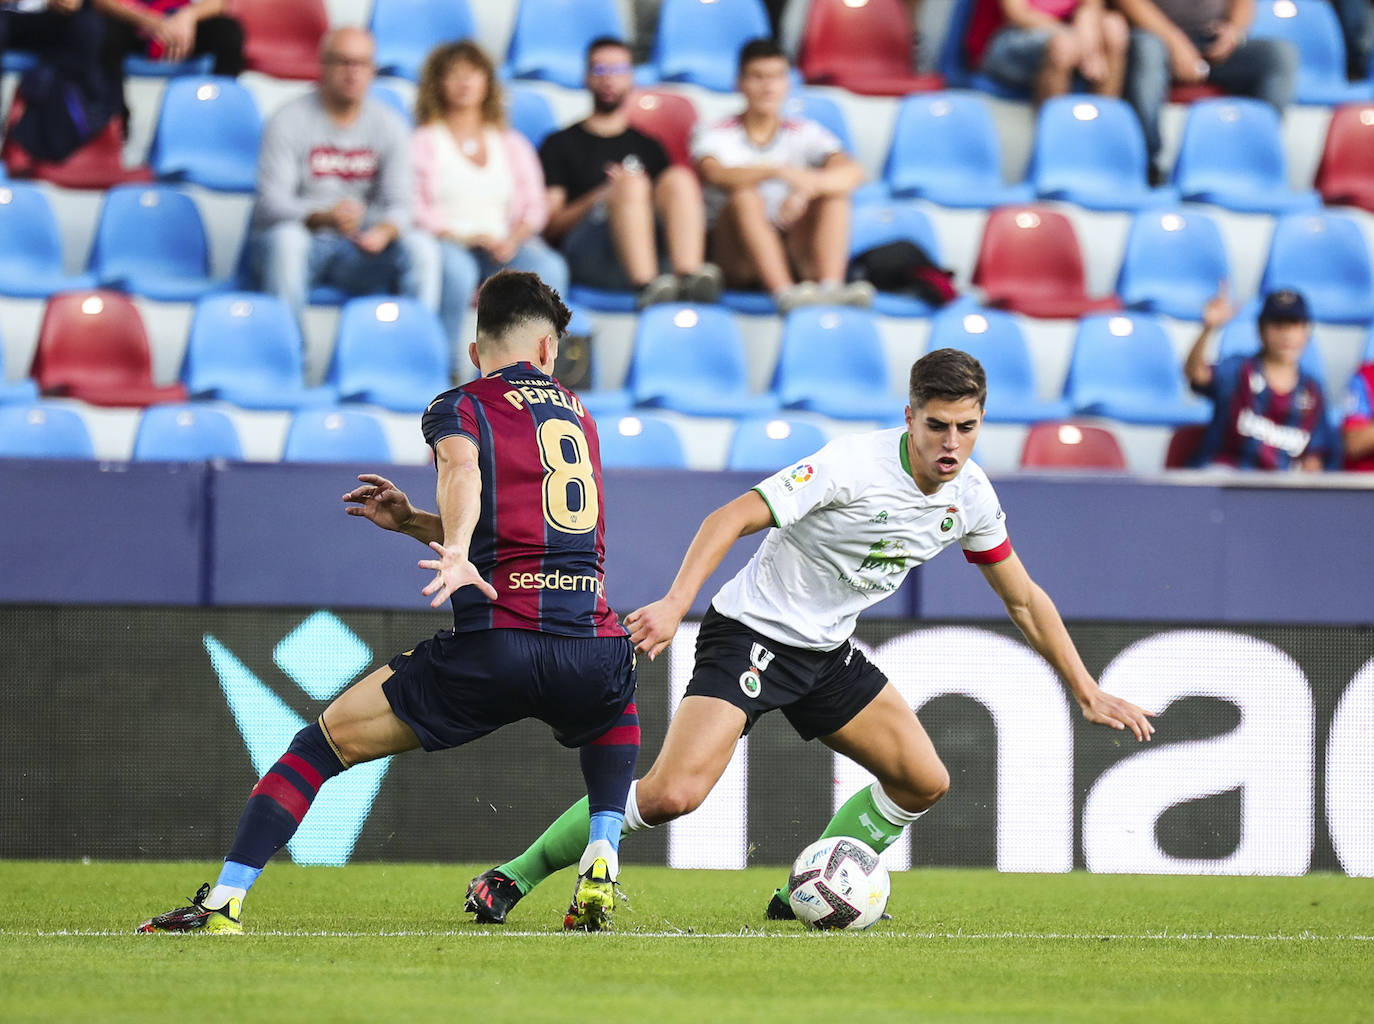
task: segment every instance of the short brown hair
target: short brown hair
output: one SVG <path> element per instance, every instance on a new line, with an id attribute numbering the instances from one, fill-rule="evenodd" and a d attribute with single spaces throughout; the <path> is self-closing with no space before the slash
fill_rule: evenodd
<path id="1" fill-rule="evenodd" d="M 956 400 L 974 397 L 980 407 L 985 406 L 987 389 L 985 372 L 978 360 L 959 349 L 941 348 L 930 352 L 916 361 L 911 368 L 909 383 L 909 397 L 912 411 L 920 408 L 932 399 Z"/>
<path id="2" fill-rule="evenodd" d="M 479 289 L 477 300 L 477 329 L 479 345 L 484 337 L 499 342 L 512 330 L 531 322 L 545 321 L 555 328 L 557 338 L 562 338 L 571 319 L 571 313 L 556 292 L 532 272 L 502 270 L 486 280 Z"/>
<path id="3" fill-rule="evenodd" d="M 441 45 L 432 50 L 423 64 L 418 81 L 416 101 L 416 123 L 422 126 L 443 119 L 448 112 L 448 104 L 443 92 L 443 80 L 455 64 L 463 62 L 473 65 L 483 72 L 487 80 L 487 90 L 482 105 L 482 121 L 487 125 L 505 126 L 506 120 L 502 89 L 496 75 L 494 63 L 482 48 L 470 40 L 462 40 Z"/>

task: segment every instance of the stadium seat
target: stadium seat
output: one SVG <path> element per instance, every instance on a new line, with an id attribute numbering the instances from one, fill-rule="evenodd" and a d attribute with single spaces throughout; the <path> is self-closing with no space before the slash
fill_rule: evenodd
<path id="1" fill-rule="evenodd" d="M 1206 402 L 1188 398 L 1181 364 L 1160 321 L 1153 317 L 1139 314 L 1123 315 L 1090 315 L 1079 322 L 1063 392 L 1077 414 L 1109 417 L 1128 423 L 1171 426 L 1201 422 L 1209 417 Z"/>
<path id="2" fill-rule="evenodd" d="M 372 403 L 398 412 L 422 412 L 435 396 L 451 387 L 449 347 L 437 317 L 413 299 L 402 297 L 363 297 L 350 300 L 342 309 L 328 383 L 337 390 L 341 400 Z"/>
<path id="3" fill-rule="evenodd" d="M 748 387 L 744 344 L 732 316 L 721 307 L 662 303 L 640 313 L 627 385 L 637 405 L 664 408 L 692 415 L 713 416 L 737 416 L 774 411 L 779 405 L 774 394 L 752 394 Z"/>
<path id="4" fill-rule="evenodd" d="M 934 230 L 925 214 L 912 203 L 897 203 L 856 205 L 852 214 L 850 241 L 850 259 L 870 249 L 896 241 L 911 241 L 923 250 L 937 265 L 941 262 L 940 249 Z M 928 316 L 935 308 L 913 294 L 887 292 L 879 292 L 874 299 L 873 308 L 876 312 L 890 316 Z"/>
<path id="5" fill-rule="evenodd" d="M 963 93 L 947 92 L 909 96 L 899 107 L 884 175 L 894 197 L 920 197 L 943 206 L 981 208 L 1029 201 L 1034 193 L 1028 184 L 1007 185 L 1003 182 L 1001 145 L 988 108 L 981 96 Z"/>
<path id="6" fill-rule="evenodd" d="M 119 118 L 111 118 L 104 128 L 92 139 L 61 162 L 49 162 L 36 159 L 19 146 L 8 133 L 0 153 L 10 176 L 44 180 L 60 187 L 74 189 L 106 189 L 120 184 L 152 181 L 152 172 L 146 165 L 129 168 L 123 166 L 124 138 Z M 25 107 L 22 96 L 16 93 L 9 107 L 8 122 L 11 126 L 17 122 Z"/>
<path id="7" fill-rule="evenodd" d="M 150 350 L 142 318 L 128 296 L 112 291 L 86 291 L 57 294 L 49 299 L 41 325 L 31 373 L 43 394 L 76 398 L 99 406 L 139 406 L 187 399 L 185 389 L 179 384 L 160 388 L 153 383 Z"/>
<path id="8" fill-rule="evenodd" d="M 227 284 L 210 279 L 208 243 L 200 213 L 191 197 L 171 187 L 154 185 L 125 185 L 109 190 L 104 201 L 92 246 L 89 268 L 101 285 L 165 301 L 192 301 Z"/>
<path id="9" fill-rule="evenodd" d="M 378 73 L 385 75 L 394 75 L 416 81 L 427 54 L 437 45 L 474 38 L 475 26 L 467 0 L 373 0 L 370 29 L 376 41 Z"/>
<path id="10" fill-rule="evenodd" d="M 1180 208 L 1166 211 L 1141 211 L 1134 219 L 1128 235 L 1116 290 L 1127 307 L 1188 320 L 1200 320 L 1205 303 L 1217 292 L 1220 282 L 1231 280 L 1232 272 L 1220 232 L 1214 220 L 1206 214 Z"/>
<path id="11" fill-rule="evenodd" d="M 1180 149 L 1173 171 L 1173 180 L 1184 200 L 1211 203 L 1239 212 L 1276 214 L 1315 208 L 1321 203 L 1315 190 L 1293 191 L 1289 187 L 1277 112 L 1265 102 L 1248 98 L 1230 97 L 1196 102 L 1188 110 Z"/>
<path id="12" fill-rule="evenodd" d="M 660 141 L 673 164 L 691 167 L 693 163 L 690 151 L 692 137 L 698 118 L 695 106 L 689 98 L 679 93 L 656 89 L 640 90 L 631 98 L 628 109 L 630 126 Z"/>
<path id="13" fill-rule="evenodd" d="M 751 39 L 772 36 L 768 17 L 761 0 L 663 0 L 660 6 L 652 62 L 659 80 L 686 82 L 719 92 L 733 92 L 736 83 L 738 54 L 743 44 Z"/>
<path id="14" fill-rule="evenodd" d="M 797 462 L 819 451 L 829 441 L 820 427 L 810 421 L 773 417 L 753 417 L 741 421 L 736 428 L 727 457 L 727 470 L 772 472 Z"/>
<path id="15" fill-rule="evenodd" d="M 355 410 L 322 408 L 302 410 L 293 417 L 286 439 L 282 462 L 335 462 L 390 463 L 391 451 L 383 426 L 374 416 Z"/>
<path id="16" fill-rule="evenodd" d="M 245 31 L 244 57 L 248 68 L 276 78 L 318 80 L 320 70 L 319 51 L 321 42 L 330 24 L 324 0 L 292 0 L 288 4 L 277 0 L 234 0 L 233 13 Z"/>
<path id="17" fill-rule="evenodd" d="M 1009 422 L 1026 423 L 1065 418 L 1071 411 L 1067 401 L 1042 401 L 1037 396 L 1033 361 L 1027 339 L 1015 317 L 1004 311 L 980 308 L 961 303 L 941 311 L 932 319 L 928 350 L 952 348 L 964 351 L 978 359 L 986 372 L 988 388 L 986 416 L 988 422 Z"/>
<path id="18" fill-rule="evenodd" d="M 220 191 L 251 192 L 255 187 L 262 119 L 251 93 L 234 79 L 226 77 L 189 77 L 170 80 L 164 95 L 148 160 L 158 179 L 189 182 Z"/>
<path id="19" fill-rule="evenodd" d="M 854 150 L 852 135 L 843 109 L 838 102 L 822 90 L 803 88 L 790 95 L 783 109 L 784 116 L 806 118 L 819 122 L 838 138 L 846 152 L 853 154 Z"/>
<path id="20" fill-rule="evenodd" d="M 24 378 L 17 380 L 0 380 L 0 405 L 22 403 L 31 403 L 38 400 L 39 396 L 37 385 L 32 379 Z"/>
<path id="21" fill-rule="evenodd" d="M 245 292 L 235 292 L 208 297 L 198 302 L 192 321 L 181 375 L 188 391 L 198 399 L 221 399 L 249 409 L 291 409 L 333 403 L 336 396 L 331 388 L 307 388 L 304 383 L 301 336 L 295 319 L 282 301 L 274 296 Z"/>
<path id="22" fill-rule="evenodd" d="M 1019 463 L 1023 469 L 1070 469 L 1123 471 L 1127 468 L 1124 454 L 1114 434 L 1108 428 L 1080 423 L 1060 423 L 1047 422 L 1034 424 L 1027 434 Z"/>
<path id="23" fill-rule="evenodd" d="M 950 88 L 972 89 L 1003 98 L 1023 100 L 1028 98 L 1028 92 L 1013 88 L 969 66 L 966 42 L 976 6 L 989 0 L 955 0 L 937 58 L 937 69 Z"/>
<path id="24" fill-rule="evenodd" d="M 1369 250 L 1360 226 L 1350 217 L 1338 213 L 1285 215 L 1277 220 L 1261 287 L 1264 292 L 1282 288 L 1292 288 L 1304 293 L 1315 320 L 1341 324 L 1365 324 L 1374 319 L 1374 277 Z"/>
<path id="25" fill-rule="evenodd" d="M 1120 309 L 1120 301 L 1114 296 L 1094 299 L 1086 294 L 1085 275 L 1081 251 L 1071 222 L 1062 213 L 1042 207 L 1005 207 L 993 210 L 987 217 L 972 282 L 985 290 L 987 304 L 1037 317 L 1070 318 L 1097 311 Z"/>
<path id="26" fill-rule="evenodd" d="M 0 458 L 67 458 L 90 459 L 95 456 L 90 435 L 82 416 L 73 410 L 42 403 L 0 405 Z"/>
<path id="27" fill-rule="evenodd" d="M 517 83 L 511 83 L 505 90 L 507 116 L 511 127 L 523 134 L 536 150 L 548 135 L 558 130 L 559 126 L 548 99 L 537 88 L 523 87 Z"/>
<path id="28" fill-rule="evenodd" d="M 1354 205 L 1374 213 L 1374 103 L 1345 106 L 1336 110 L 1330 120 L 1320 163 L 1316 174 L 1315 185 L 1327 205 Z"/>
<path id="29" fill-rule="evenodd" d="M 1188 468 L 1194 454 L 1198 449 L 1207 429 L 1205 424 L 1192 424 L 1175 428 L 1170 437 L 1165 456 L 1164 465 L 1165 470 Z"/>
<path id="30" fill-rule="evenodd" d="M 130 77 L 176 78 L 182 76 L 194 76 L 211 74 L 214 62 L 214 55 L 207 53 L 198 56 L 194 55 L 182 61 L 170 61 L 132 54 L 125 56 L 123 60 L 124 76 Z"/>
<path id="31" fill-rule="evenodd" d="M 806 81 L 816 84 L 834 85 L 858 94 L 899 97 L 915 92 L 942 89 L 943 81 L 938 74 L 918 74 L 913 72 L 911 60 L 912 25 L 904 0 L 868 0 L 860 4 L 852 0 L 811 0 L 799 53 L 798 64 Z"/>
<path id="32" fill-rule="evenodd" d="M 1374 89 L 1369 82 L 1353 83 L 1347 81 L 1345 43 L 1334 5 L 1327 0 L 1260 0 L 1254 4 L 1254 17 L 1249 30 L 1250 37 L 1286 39 L 1297 47 L 1300 59 L 1293 100 L 1299 104 L 1330 105 L 1374 98 Z"/>
<path id="33" fill-rule="evenodd" d="M 585 52 L 588 44 L 597 37 L 628 38 L 616 0 L 519 0 L 508 52 L 507 70 L 511 77 L 546 80 L 568 88 L 582 89 L 585 75 Z"/>
<path id="34" fill-rule="evenodd" d="M 220 411 L 202 406 L 179 404 L 152 406 L 143 412 L 135 438 L 132 457 L 136 461 L 200 461 L 214 459 L 242 460 L 242 452 L 238 433 L 232 420 Z"/>
<path id="35" fill-rule="evenodd" d="M 1038 114 L 1028 176 L 1039 198 L 1063 200 L 1094 210 L 1132 210 L 1178 202 L 1178 192 L 1170 187 L 1150 188 L 1147 179 L 1147 161 L 1144 138 L 1136 113 L 1122 100 L 1109 97 L 1059 96 L 1045 101 Z"/>
<path id="36" fill-rule="evenodd" d="M 44 192 L 32 185 L 17 182 L 0 184 L 0 294 L 18 297 L 45 298 L 53 292 L 89 288 L 94 282 L 92 275 L 67 275 L 64 270 L 61 239 L 54 213 Z"/>
<path id="37" fill-rule="evenodd" d="M 620 416 L 611 416 L 597 422 L 602 468 L 686 468 L 686 459 L 682 443 L 676 428 L 665 419 L 648 413 L 632 413 Z"/>
<path id="38" fill-rule="evenodd" d="M 875 316 L 870 312 L 844 307 L 812 306 L 789 312 L 784 322 L 780 354 L 772 387 L 784 407 L 814 412 L 839 419 L 879 420 L 889 413 L 891 404 L 888 368 Z"/>
<path id="39" fill-rule="evenodd" d="M 1236 355 L 1252 355 L 1259 352 L 1260 344 L 1258 317 L 1261 306 L 1260 299 L 1256 299 L 1242 306 L 1230 322 L 1223 327 L 1219 335 L 1216 357 L 1217 361 Z M 1299 361 L 1301 369 L 1323 383 L 1326 381 L 1326 372 L 1319 345 L 1310 342 L 1305 348 Z"/>
<path id="40" fill-rule="evenodd" d="M 369 88 L 369 95 L 385 104 L 401 116 L 408 128 L 414 128 L 414 110 L 397 90 L 389 85 L 374 82 Z"/>

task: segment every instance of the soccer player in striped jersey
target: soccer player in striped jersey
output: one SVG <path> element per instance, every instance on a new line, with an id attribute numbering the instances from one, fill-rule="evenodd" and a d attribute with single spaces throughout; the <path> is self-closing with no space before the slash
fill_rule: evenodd
<path id="1" fill-rule="evenodd" d="M 634 701 L 635 655 L 629 638 L 607 603 L 603 587 L 604 533 L 599 445 L 594 423 L 577 398 L 550 376 L 570 314 L 557 295 L 533 274 L 505 270 L 488 280 L 479 292 L 477 338 L 469 351 L 482 376 L 435 398 L 422 418 L 423 434 L 436 455 L 438 513 L 422 511 L 382 476 L 364 475 L 360 486 L 344 496 L 348 512 L 426 543 L 434 555 L 418 564 L 435 575 L 423 591 L 434 607 L 451 602 L 455 625 L 378 668 L 338 697 L 313 724 L 306 726 L 252 792 L 215 888 L 204 885 L 189 905 L 152 918 L 138 930 L 241 932 L 241 902 L 271 856 L 289 841 L 323 783 L 353 765 L 421 747 L 431 751 L 457 747 L 527 717 L 548 723 L 561 744 L 579 749 L 591 813 L 585 820 L 581 867 L 566 925 L 593 930 L 608 926 L 615 903 L 619 837 L 641 736 Z M 483 921 L 502 922 L 516 886 L 498 872 L 486 872 L 469 890 L 467 907 Z"/>
<path id="2" fill-rule="evenodd" d="M 1102 690 L 1084 666 L 1051 598 L 1033 582 L 1011 545 L 998 499 L 985 473 L 969 459 L 983 421 L 986 381 L 982 366 L 967 353 L 943 348 L 918 359 L 911 370 L 906 427 L 837 438 L 814 455 L 770 477 L 704 519 L 666 596 L 625 616 L 637 649 L 653 658 L 668 646 L 699 590 L 738 538 L 770 529 L 748 565 L 718 591 L 698 633 L 694 673 L 655 763 L 630 791 L 625 821 L 627 832 L 659 825 L 698 807 L 724 772 L 740 737 L 766 712 L 779 708 L 803 739 L 816 738 L 865 767 L 878 781 L 855 794 L 838 810 L 822 835 L 857 837 L 881 852 L 946 792 L 950 777 L 916 715 L 889 681 L 850 641 L 859 612 L 897 590 L 908 572 L 956 542 L 986 578 L 1029 643 L 1064 678 L 1088 721 L 1128 731 L 1143 742 L 1153 734 L 1149 713 Z M 551 873 L 578 860 L 589 812 L 581 802 L 564 813 L 528 851 L 496 869 L 526 893 Z M 792 918 L 784 888 L 768 902 L 768 918 Z"/>

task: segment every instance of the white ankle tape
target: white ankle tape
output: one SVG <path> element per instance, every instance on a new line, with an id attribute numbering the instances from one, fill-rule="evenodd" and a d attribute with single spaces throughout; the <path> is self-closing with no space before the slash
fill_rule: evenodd
<path id="1" fill-rule="evenodd" d="M 641 818 L 637 804 L 637 780 L 631 782 L 627 797 L 622 834 L 653 828 Z"/>
<path id="2" fill-rule="evenodd" d="M 886 794 L 880 783 L 875 781 L 871 786 L 870 791 L 875 805 L 880 814 L 893 824 L 900 825 L 909 825 L 914 822 L 926 812 L 925 810 L 914 812 L 908 811 L 902 808 Z"/>

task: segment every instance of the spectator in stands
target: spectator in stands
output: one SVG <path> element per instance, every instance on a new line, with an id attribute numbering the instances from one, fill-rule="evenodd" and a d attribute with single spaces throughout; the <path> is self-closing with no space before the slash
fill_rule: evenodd
<path id="1" fill-rule="evenodd" d="M 1267 296 L 1259 316 L 1260 351 L 1256 354 L 1231 356 L 1214 365 L 1207 362 L 1203 351 L 1211 333 L 1232 319 L 1236 313 L 1224 289 L 1204 307 L 1202 329 L 1187 357 L 1184 372 L 1194 391 L 1213 399 L 1213 418 L 1190 464 L 1198 467 L 1216 464 L 1242 468 L 1320 470 L 1333 454 L 1336 441 L 1327 416 L 1321 383 L 1301 369 L 1299 361 L 1311 337 L 1311 320 L 1304 296 L 1291 289 L 1276 290 Z"/>
<path id="2" fill-rule="evenodd" d="M 34 53 L 41 59 L 65 67 L 95 64 L 105 29 L 104 21 L 87 0 L 0 0 L 0 55 L 7 50 L 22 50 Z"/>
<path id="3" fill-rule="evenodd" d="M 1347 76 L 1351 82 L 1369 78 L 1371 51 L 1374 47 L 1374 4 L 1369 0 L 1331 0 L 1340 22 L 1345 44 L 1347 64 Z"/>
<path id="4" fill-rule="evenodd" d="M 1081 77 L 1097 95 L 1122 96 L 1129 43 L 1129 26 L 1119 12 L 1107 10 L 1102 0 L 981 0 L 966 38 L 971 59 L 980 60 L 983 72 L 1012 87 L 1029 89 L 1036 104 L 1071 91 L 1075 76 Z"/>
<path id="5" fill-rule="evenodd" d="M 1152 182 L 1157 183 L 1166 177 L 1157 163 L 1161 147 L 1159 116 L 1173 83 L 1188 85 L 1206 83 L 1233 94 L 1247 95 L 1269 102 L 1281 115 L 1293 95 L 1299 61 L 1298 49 L 1287 40 L 1246 38 L 1253 18 L 1254 0 L 1115 0 L 1119 8 L 1133 28 L 1124 94 L 1138 115 L 1145 134 Z"/>
<path id="6" fill-rule="evenodd" d="M 439 312 L 448 336 L 457 344 L 464 316 L 479 281 L 506 267 L 533 272 L 564 297 L 569 283 L 567 263 L 538 236 L 548 220 L 544 178 L 537 155 L 525 137 L 507 126 L 501 89 L 490 57 L 473 42 L 463 41 L 441 45 L 428 55 L 419 78 L 416 113 L 417 128 L 411 140 L 414 181 L 414 215 L 416 226 L 439 238 L 443 273 Z"/>
<path id="7" fill-rule="evenodd" d="M 317 89 L 282 106 L 268 122 L 263 133 L 258 170 L 258 197 L 251 224 L 250 263 L 263 289 L 284 299 L 300 315 L 311 287 L 328 285 L 353 295 L 396 292 L 413 297 L 437 312 L 439 289 L 438 248 L 434 237 L 410 229 L 411 174 L 406 123 L 394 109 L 368 95 L 374 75 L 375 43 L 368 32 L 348 26 L 328 33 L 321 44 L 321 77 Z"/>
<path id="8" fill-rule="evenodd" d="M 549 215 L 545 236 L 562 249 L 575 282 L 611 291 L 635 290 L 639 307 L 670 301 L 715 302 L 720 295 L 720 269 L 704 262 L 705 218 L 701 187 L 688 167 L 671 166 L 661 143 L 629 126 L 629 102 L 634 80 L 629 47 L 621 40 L 602 36 L 588 45 L 586 85 L 592 96 L 593 112 L 588 118 L 549 136 L 539 150 L 546 180 Z"/>
<path id="9" fill-rule="evenodd" d="M 1352 471 L 1374 471 L 1374 362 L 1368 362 L 1357 369 L 1349 385 L 1343 429 L 1345 468 Z"/>
<path id="10" fill-rule="evenodd" d="M 213 56 L 212 72 L 217 75 L 236 76 L 244 70 L 243 48 L 244 34 L 240 23 L 226 12 L 226 0 L 93 0 L 94 7 L 108 17 L 101 61 L 109 82 L 123 95 L 123 60 L 129 54 L 139 54 L 155 60 L 178 62 L 202 55 Z M 127 100 L 120 99 L 127 132 L 128 112 Z"/>
<path id="11" fill-rule="evenodd" d="M 727 282 L 736 287 L 763 286 L 774 298 L 780 311 L 823 301 L 869 306 L 875 293 L 867 281 L 844 285 L 848 262 L 852 192 L 863 182 L 864 172 L 830 131 L 813 120 L 782 116 L 789 89 L 789 62 L 780 47 L 769 39 L 754 39 L 744 45 L 739 56 L 738 87 L 747 105 L 742 113 L 698 132 L 693 142 L 693 156 L 706 183 L 711 255 L 723 268 Z"/>

